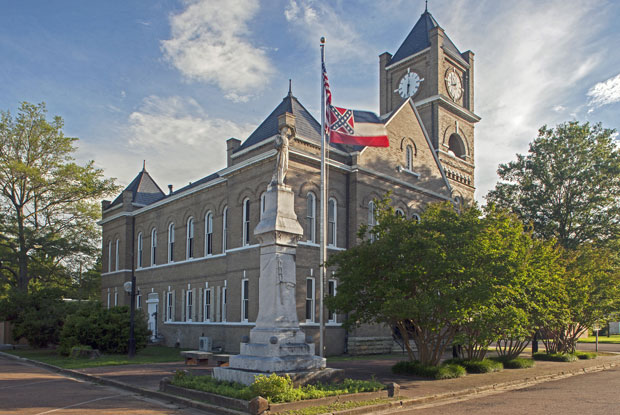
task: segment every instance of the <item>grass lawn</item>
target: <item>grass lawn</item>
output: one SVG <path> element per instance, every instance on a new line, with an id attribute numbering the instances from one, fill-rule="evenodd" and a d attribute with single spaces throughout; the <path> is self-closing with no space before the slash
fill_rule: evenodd
<path id="1" fill-rule="evenodd" d="M 620 335 L 611 335 L 610 337 L 604 336 L 599 335 L 599 339 L 598 341 L 599 343 L 610 344 L 620 344 Z M 582 338 L 578 340 L 578 343 L 595 343 L 596 341 L 596 336 L 590 336 L 588 337 Z"/>
<path id="2" fill-rule="evenodd" d="M 129 359 L 126 355 L 103 355 L 99 358 L 95 359 L 81 358 L 72 358 L 59 355 L 55 350 L 45 349 L 29 349 L 5 350 L 5 352 L 22 357 L 69 369 L 75 369 L 113 365 L 140 364 L 174 362 L 182 362 L 184 359 L 180 356 L 180 352 L 187 349 L 183 349 L 160 346 L 149 346 L 139 351 L 133 359 Z"/>

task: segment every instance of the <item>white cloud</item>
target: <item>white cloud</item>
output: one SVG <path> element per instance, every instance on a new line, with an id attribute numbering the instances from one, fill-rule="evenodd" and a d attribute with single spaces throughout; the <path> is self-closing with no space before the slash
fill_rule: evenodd
<path id="1" fill-rule="evenodd" d="M 597 108 L 606 105 L 620 102 L 620 73 L 614 77 L 610 78 L 603 82 L 600 82 L 595 85 L 586 93 L 589 98 L 588 104 L 591 108 L 590 113 L 593 108 Z"/>
<path id="2" fill-rule="evenodd" d="M 326 37 L 326 51 L 329 55 L 329 61 L 359 60 L 361 58 L 373 56 L 367 46 L 363 41 L 353 25 L 344 20 L 332 7 L 329 2 L 320 2 L 312 0 L 290 0 L 284 12 L 284 16 L 291 26 L 293 33 L 301 35 L 308 48 L 317 48 L 321 37 Z"/>
<path id="3" fill-rule="evenodd" d="M 247 24 L 255 15 L 259 7 L 257 0 L 237 0 L 232 2 L 225 0 L 185 0 L 186 8 L 179 14 L 170 17 L 172 37 L 161 42 L 164 57 L 170 62 L 188 79 L 214 84 L 226 92 L 226 98 L 236 101 L 246 101 L 265 87 L 275 70 L 265 51 L 252 44 L 250 40 L 252 36 Z"/>
<path id="4" fill-rule="evenodd" d="M 483 118 L 476 128 L 476 175 L 477 199 L 482 201 L 485 194 L 496 184 L 498 164 L 513 160 L 515 153 L 527 153 L 528 143 L 536 137 L 538 128 L 544 124 L 552 125 L 564 120 L 566 112 L 573 113 L 577 110 L 556 105 L 559 100 L 568 100 L 586 77 L 590 75 L 602 59 L 604 50 L 592 46 L 598 39 L 598 33 L 605 26 L 600 24 L 608 6 L 575 0 L 525 0 L 517 2 L 499 2 L 488 0 L 476 2 L 458 0 L 441 7 L 433 6 L 431 11 L 450 37 L 461 50 L 472 49 L 475 53 L 475 112 Z"/>
<path id="5" fill-rule="evenodd" d="M 226 157 L 226 140 L 232 136 L 244 140 L 256 126 L 255 124 L 238 124 L 229 120 L 210 117 L 195 99 L 176 96 L 166 97 L 150 96 L 145 98 L 139 108 L 130 114 L 126 122 L 119 125 L 109 127 L 110 140 L 105 148 L 91 148 L 87 142 L 81 142 L 81 153 L 85 159 L 96 159 L 99 166 L 105 168 L 106 175 L 119 178 L 119 183 L 128 184 L 140 170 L 142 160 L 146 160 L 147 170 L 154 175 L 160 185 L 164 187 L 169 183 L 175 184 L 175 188 L 186 185 L 190 180 L 194 181 L 225 167 Z"/>

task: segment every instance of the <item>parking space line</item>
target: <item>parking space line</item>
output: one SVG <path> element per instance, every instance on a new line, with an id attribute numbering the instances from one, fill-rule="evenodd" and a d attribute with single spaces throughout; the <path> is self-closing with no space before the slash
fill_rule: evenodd
<path id="1" fill-rule="evenodd" d="M 66 380 L 64 379 L 53 379 L 51 380 L 35 382 L 24 384 L 15 385 L 3 387 L 0 387 L 0 390 L 8 389 L 12 388 L 29 386 L 32 385 L 36 385 L 46 383 L 55 382 L 63 380 Z"/>
<path id="2" fill-rule="evenodd" d="M 119 395 L 114 395 L 110 396 L 104 397 L 94 399 L 87 401 L 82 402 L 56 409 L 50 410 L 36 414 L 34 415 L 42 415 L 51 413 L 65 409 L 67 409 L 94 402 L 98 401 L 113 398 L 121 396 Z"/>

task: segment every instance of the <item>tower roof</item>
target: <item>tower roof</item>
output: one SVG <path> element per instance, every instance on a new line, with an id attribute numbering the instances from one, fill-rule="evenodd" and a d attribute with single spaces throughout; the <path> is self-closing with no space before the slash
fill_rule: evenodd
<path id="1" fill-rule="evenodd" d="M 235 152 L 242 150 L 276 135 L 279 133 L 278 126 L 278 117 L 287 112 L 295 115 L 295 125 L 297 135 L 304 138 L 319 144 L 321 143 L 321 129 L 320 124 L 299 101 L 292 93 L 289 87 L 288 95 L 284 97 L 282 101 L 256 129 L 242 144 Z M 330 144 L 330 147 L 338 149 L 349 153 L 354 146 L 345 146 L 338 144 Z"/>
<path id="2" fill-rule="evenodd" d="M 132 192 L 132 203 L 143 205 L 148 205 L 164 198 L 165 194 L 156 183 L 143 166 L 142 171 L 138 174 L 130 184 L 125 188 L 123 192 L 128 190 Z M 112 203 L 110 207 L 117 205 L 122 203 L 122 192 Z"/>
<path id="3" fill-rule="evenodd" d="M 426 10 L 420 17 L 409 34 L 399 48 L 390 61 L 390 65 L 404 59 L 431 46 L 429 33 L 433 28 L 440 27 L 439 25 L 432 15 Z M 461 53 L 447 35 L 445 35 L 443 45 L 446 49 L 461 57 Z"/>

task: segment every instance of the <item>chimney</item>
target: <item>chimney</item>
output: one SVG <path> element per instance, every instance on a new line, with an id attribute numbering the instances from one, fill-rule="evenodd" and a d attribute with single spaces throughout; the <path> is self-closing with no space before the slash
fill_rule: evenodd
<path id="1" fill-rule="evenodd" d="M 168 184 L 169 194 L 170 196 L 173 192 L 173 186 L 172 184 Z"/>
<path id="2" fill-rule="evenodd" d="M 296 132 L 295 121 L 295 117 L 292 113 L 286 112 L 285 113 L 278 116 L 278 131 L 280 132 L 284 126 L 288 126 L 292 129 L 294 133 Z"/>
<path id="3" fill-rule="evenodd" d="M 234 138 L 230 138 L 226 141 L 227 145 L 227 167 L 230 167 L 232 164 L 232 158 L 233 152 L 237 150 L 240 146 L 242 142 L 238 139 Z"/>
<path id="4" fill-rule="evenodd" d="M 384 115 L 385 113 L 389 112 L 389 99 L 392 93 L 388 87 L 387 71 L 385 69 L 392 57 L 391 53 L 385 52 L 379 56 L 379 85 L 380 89 L 379 93 L 380 101 L 380 115 Z"/>

